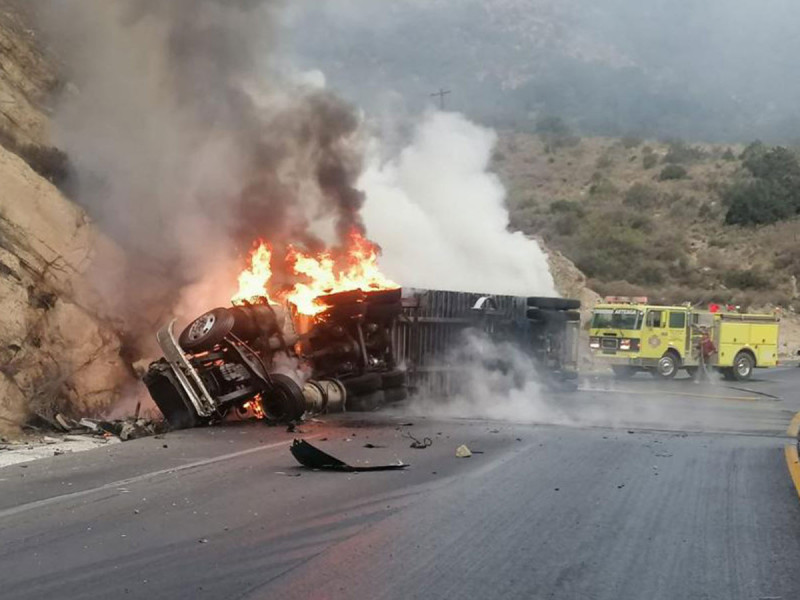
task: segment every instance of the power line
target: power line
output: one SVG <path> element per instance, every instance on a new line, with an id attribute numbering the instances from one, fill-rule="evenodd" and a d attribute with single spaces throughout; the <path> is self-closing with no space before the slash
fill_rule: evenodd
<path id="1" fill-rule="evenodd" d="M 432 94 L 431 93 L 431 97 L 439 97 L 440 109 L 444 111 L 445 105 L 445 97 L 453 92 L 449 91 L 451 90 L 446 90 L 442 88 L 437 92 Z"/>

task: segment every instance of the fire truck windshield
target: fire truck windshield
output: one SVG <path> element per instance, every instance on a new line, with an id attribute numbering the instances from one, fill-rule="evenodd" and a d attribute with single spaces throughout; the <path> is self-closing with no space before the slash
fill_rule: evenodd
<path id="1" fill-rule="evenodd" d="M 642 324 L 642 311 L 634 309 L 596 309 L 594 312 L 591 327 L 594 329 L 604 329 L 640 330 Z"/>

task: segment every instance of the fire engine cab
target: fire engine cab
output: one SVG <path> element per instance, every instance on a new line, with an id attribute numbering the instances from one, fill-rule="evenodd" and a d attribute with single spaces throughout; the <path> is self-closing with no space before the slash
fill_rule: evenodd
<path id="1" fill-rule="evenodd" d="M 706 365 L 720 372 L 727 380 L 750 380 L 755 368 L 768 368 L 777 366 L 779 319 L 776 314 L 746 314 L 738 312 L 735 307 L 724 307 L 713 305 L 703 311 L 689 306 L 661 306 L 648 304 L 647 298 L 625 298 L 615 297 L 595 306 L 590 325 L 590 350 L 596 363 L 609 365 L 618 378 L 628 377 L 640 371 L 647 371 L 660 378 L 672 379 L 681 368 L 693 375 L 702 364 L 700 341 L 703 335 L 708 333 L 716 351 L 706 359 Z"/>

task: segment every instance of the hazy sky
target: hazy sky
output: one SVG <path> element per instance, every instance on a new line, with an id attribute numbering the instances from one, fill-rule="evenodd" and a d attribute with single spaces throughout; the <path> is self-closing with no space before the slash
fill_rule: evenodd
<path id="1" fill-rule="evenodd" d="M 430 101 L 429 94 L 443 86 L 453 90 L 449 104 L 493 125 L 525 126 L 539 114 L 560 114 L 583 130 L 610 133 L 634 132 L 695 138 L 749 140 L 755 137 L 791 140 L 800 137 L 800 82 L 793 76 L 800 57 L 800 6 L 796 0 L 498 0 L 331 0 L 315 2 L 294 2 L 284 46 L 305 68 L 319 67 L 326 74 L 329 84 L 374 112 L 399 103 L 414 111 Z"/>

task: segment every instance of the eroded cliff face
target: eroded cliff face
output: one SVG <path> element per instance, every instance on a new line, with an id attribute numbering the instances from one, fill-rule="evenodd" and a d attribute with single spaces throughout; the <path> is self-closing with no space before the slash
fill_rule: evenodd
<path id="1" fill-rule="evenodd" d="M 19 143 L 45 146 L 50 144 L 49 100 L 60 85 L 56 69 L 52 61 L 47 58 L 38 46 L 37 34 L 30 28 L 25 12 L 34 8 L 16 0 L 0 0 L 0 131 Z"/>
<path id="2" fill-rule="evenodd" d="M 121 355 L 123 323 L 114 320 L 99 291 L 99 281 L 93 281 L 92 266 L 97 260 L 122 266 L 126 259 L 122 251 L 99 231 L 81 208 L 63 197 L 57 189 L 33 171 L 22 159 L 0 147 L 0 432 L 13 433 L 34 413 L 51 416 L 58 411 L 93 415 L 105 410 L 118 400 L 126 384 L 133 381 L 131 369 Z"/>

